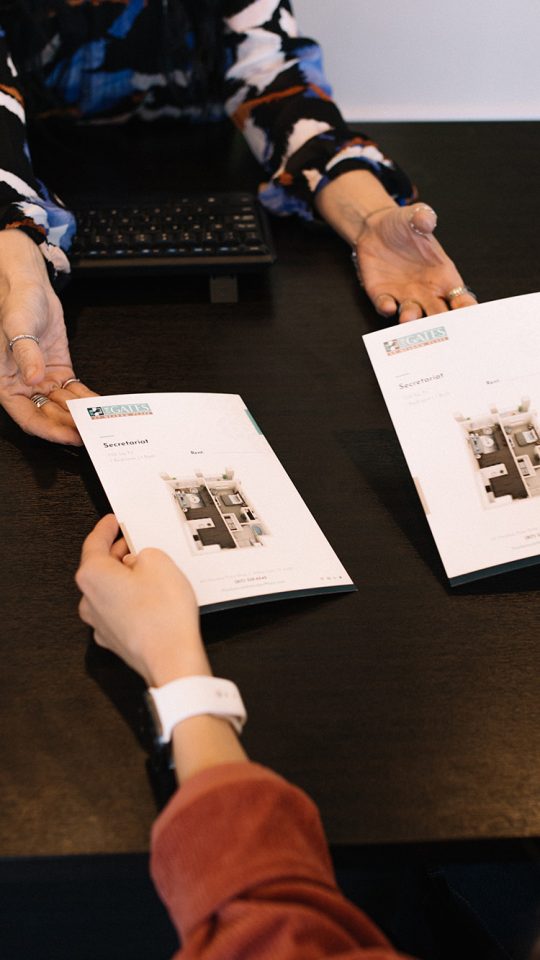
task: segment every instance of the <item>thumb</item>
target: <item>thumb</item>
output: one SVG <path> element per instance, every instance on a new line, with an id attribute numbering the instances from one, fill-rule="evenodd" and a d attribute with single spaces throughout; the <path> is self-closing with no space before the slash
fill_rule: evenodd
<path id="1" fill-rule="evenodd" d="M 406 208 L 407 218 L 409 226 L 417 235 L 429 238 L 436 228 L 437 222 L 437 215 L 431 207 L 424 203 L 418 203 L 409 208 Z"/>
<path id="2" fill-rule="evenodd" d="M 112 545 L 118 532 L 118 523 L 114 514 L 107 514 L 98 521 L 94 528 L 84 541 L 81 552 L 81 565 L 93 557 L 98 558 L 108 558 L 111 550 Z"/>

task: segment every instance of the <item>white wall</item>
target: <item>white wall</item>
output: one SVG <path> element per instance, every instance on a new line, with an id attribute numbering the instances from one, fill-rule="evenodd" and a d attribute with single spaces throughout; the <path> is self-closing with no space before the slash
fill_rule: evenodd
<path id="1" fill-rule="evenodd" d="M 540 0 L 407 0 L 292 0 L 302 33 L 321 41 L 325 57 L 326 72 L 343 113 L 350 120 L 540 119 Z"/>

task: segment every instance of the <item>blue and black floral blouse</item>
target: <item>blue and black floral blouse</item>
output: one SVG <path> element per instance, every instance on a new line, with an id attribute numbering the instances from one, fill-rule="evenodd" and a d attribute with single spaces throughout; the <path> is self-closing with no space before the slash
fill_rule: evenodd
<path id="1" fill-rule="evenodd" d="M 75 231 L 74 216 L 52 197 L 34 173 L 26 139 L 25 85 L 30 72 L 60 107 L 60 111 L 80 122 L 112 122 L 134 117 L 150 121 L 165 117 L 192 118 L 229 116 L 241 131 L 267 174 L 259 192 L 262 203 L 278 216 L 294 213 L 311 220 L 313 195 L 331 179 L 354 168 L 371 170 L 398 202 L 407 203 L 413 191 L 407 176 L 368 138 L 350 131 L 335 104 L 323 70 L 319 45 L 300 35 L 289 0 L 226 0 L 215 4 L 218 32 L 224 48 L 222 90 L 218 103 L 200 105 L 190 53 L 194 46 L 188 25 L 183 43 L 170 45 L 176 57 L 165 73 L 155 52 L 163 41 L 163 19 L 169 0 L 59 0 L 51 9 L 36 53 L 34 36 L 26 61 L 24 51 L 9 50 L 9 30 L 0 29 L 0 228 L 19 227 L 36 239 L 68 251 Z"/>

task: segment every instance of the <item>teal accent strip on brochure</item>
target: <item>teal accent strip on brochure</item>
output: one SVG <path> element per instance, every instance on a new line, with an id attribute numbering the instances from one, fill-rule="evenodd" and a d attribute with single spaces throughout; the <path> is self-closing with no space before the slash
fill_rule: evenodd
<path id="1" fill-rule="evenodd" d="M 457 586 L 464 585 L 470 582 L 519 569 L 535 565 L 540 563 L 540 556 L 534 556 L 489 567 L 470 573 L 448 579 L 451 586 Z"/>
<path id="2" fill-rule="evenodd" d="M 250 420 L 256 431 L 261 435 L 263 435 L 261 430 L 258 424 L 250 412 L 247 408 L 245 408 L 245 412 Z"/>
<path id="3" fill-rule="evenodd" d="M 252 605 L 282 600 L 302 598 L 312 596 L 355 592 L 359 589 L 353 584 L 332 587 L 308 588 L 301 590 L 285 591 L 280 593 L 261 595 L 245 598 L 240 598 L 236 600 L 224 601 L 211 604 L 202 605 L 199 612 L 202 615 L 242 606 Z"/>

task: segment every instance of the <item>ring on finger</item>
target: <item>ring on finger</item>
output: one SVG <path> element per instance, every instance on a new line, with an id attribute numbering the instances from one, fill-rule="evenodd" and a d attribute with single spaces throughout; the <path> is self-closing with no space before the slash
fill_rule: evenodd
<path id="1" fill-rule="evenodd" d="M 34 335 L 30 334 L 23 333 L 15 336 L 10 339 L 8 343 L 9 350 L 12 352 L 15 344 L 16 343 L 23 340 L 30 340 L 34 342 L 39 346 L 39 338 Z"/>
<path id="2" fill-rule="evenodd" d="M 449 303 L 455 298 L 464 295 L 468 295 L 472 296 L 476 300 L 477 298 L 473 291 L 465 285 L 460 285 L 451 289 L 445 294 L 445 298 Z"/>
<path id="3" fill-rule="evenodd" d="M 49 398 L 43 395 L 38 393 L 33 395 L 30 399 L 38 409 L 44 405 L 50 402 Z"/>
<path id="4" fill-rule="evenodd" d="M 402 311 L 410 304 L 414 304 L 417 308 L 418 307 L 422 316 L 424 315 L 424 308 L 420 302 L 411 298 L 409 298 L 402 301 L 399 306 L 398 310 L 398 314 L 401 315 Z"/>
<path id="5" fill-rule="evenodd" d="M 69 384 L 76 383 L 81 383 L 80 379 L 75 377 L 73 377 L 66 379 L 61 385 L 61 389 L 66 389 Z"/>
<path id="6" fill-rule="evenodd" d="M 408 217 L 408 222 L 411 229 L 415 234 L 424 238 L 430 238 L 433 234 L 429 231 L 422 231 L 414 222 L 414 216 L 416 212 L 423 210 L 428 211 L 436 215 L 432 208 L 426 204 L 417 204 L 412 208 Z"/>

